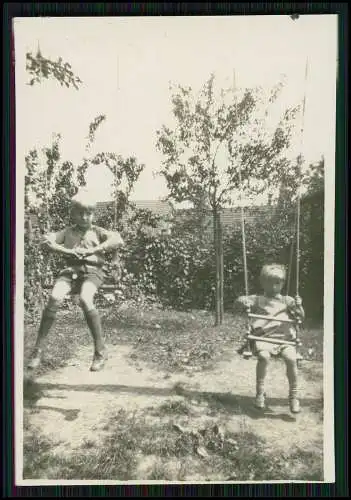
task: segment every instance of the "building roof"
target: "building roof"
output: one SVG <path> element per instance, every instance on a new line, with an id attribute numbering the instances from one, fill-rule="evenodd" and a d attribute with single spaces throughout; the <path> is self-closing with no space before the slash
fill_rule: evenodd
<path id="1" fill-rule="evenodd" d="M 276 207 L 266 205 L 264 206 L 244 207 L 244 218 L 246 223 L 254 222 L 261 218 L 264 218 L 268 215 L 273 215 Z M 224 208 L 221 212 L 221 219 L 223 227 L 228 227 L 242 223 L 241 222 L 241 209 L 238 207 L 231 208 Z M 210 210 L 207 210 L 205 216 L 205 225 L 212 226 L 212 215 Z M 185 215 L 190 212 L 190 209 L 183 209 L 180 211 L 178 211 L 178 216 L 180 220 L 184 214 Z"/>
<path id="2" fill-rule="evenodd" d="M 135 205 L 137 209 L 142 210 L 149 210 L 155 214 L 163 216 L 171 214 L 172 208 L 170 204 L 166 202 L 158 200 L 138 200 L 130 202 Z M 102 211 L 108 208 L 113 209 L 113 201 L 107 201 L 103 202 L 97 202 L 96 212 L 97 216 Z"/>
<path id="3" fill-rule="evenodd" d="M 153 214 L 163 216 L 170 216 L 173 212 L 171 204 L 167 202 L 158 200 L 137 200 L 132 202 L 136 207 L 137 209 L 146 210 L 150 210 Z M 244 209 L 245 223 L 256 222 L 261 218 L 264 219 L 269 215 L 273 215 L 277 208 L 274 206 L 265 205 L 263 206 L 245 207 Z M 226 208 L 221 211 L 221 218 L 223 226 L 229 228 L 241 223 L 241 209 L 238 207 L 233 207 L 231 208 Z M 97 203 L 96 215 L 98 216 L 107 209 L 113 209 L 113 201 L 103 201 Z M 176 210 L 176 219 L 181 220 L 183 216 L 185 216 L 190 213 L 192 209 L 185 208 Z M 212 216 L 210 211 L 208 210 L 205 217 L 205 226 L 212 226 Z M 29 216 L 33 226 L 37 226 L 37 216 L 34 214 L 30 214 Z M 303 201 L 308 202 L 307 197 Z"/>

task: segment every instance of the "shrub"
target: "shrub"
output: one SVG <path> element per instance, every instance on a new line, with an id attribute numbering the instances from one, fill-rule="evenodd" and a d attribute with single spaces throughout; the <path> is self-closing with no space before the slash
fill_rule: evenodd
<path id="1" fill-rule="evenodd" d="M 207 231 L 197 218 L 187 215 L 170 219 L 156 215 L 148 210 L 138 210 L 127 202 L 123 217 L 119 214 L 117 227 L 126 242 L 125 248 L 119 252 L 118 261 L 110 267 L 109 278 L 116 288 L 112 293 L 99 293 L 97 301 L 100 306 L 129 302 L 142 307 L 159 300 L 164 305 L 179 309 L 214 309 L 215 281 L 214 249 L 211 231 Z M 295 207 L 289 202 L 246 224 L 246 240 L 249 293 L 256 293 L 259 289 L 258 277 L 263 263 L 278 262 L 287 264 L 290 277 L 289 295 L 295 295 L 296 269 Z M 300 293 L 306 307 L 307 316 L 321 321 L 323 313 L 323 267 L 324 235 L 323 190 L 319 187 L 302 200 L 300 242 Z M 45 286 L 52 284 L 54 276 L 63 262 L 55 256 L 46 254 L 38 245 L 40 231 L 25 238 L 25 308 L 33 313 L 46 298 Z M 244 293 L 244 277 L 241 226 L 233 221 L 232 227 L 226 225 L 223 236 L 224 266 L 224 306 L 229 311 L 237 295 Z M 73 173 L 67 164 L 57 181 L 58 188 L 52 198 L 50 209 L 54 227 L 62 225 L 64 215 L 59 207 L 68 203 L 64 198 L 71 194 L 60 188 L 63 175 L 65 184 Z M 115 215 L 106 209 L 95 222 L 105 228 L 113 228 Z M 38 212 L 41 233 L 45 227 L 45 214 Z M 293 259 L 290 254 L 292 242 L 295 243 Z M 172 222 L 172 232 L 166 230 L 170 222 Z"/>
<path id="2" fill-rule="evenodd" d="M 140 286 L 146 295 L 156 295 L 164 304 L 177 308 L 199 308 L 210 309 L 214 307 L 214 283 L 215 277 L 213 240 L 208 236 L 189 231 L 179 232 L 176 227 L 171 236 L 166 236 L 139 231 L 130 242 L 125 256 L 124 265 L 139 281 Z M 269 262 L 286 263 L 290 277 L 288 294 L 295 295 L 296 273 L 296 256 L 295 211 L 292 207 L 269 214 L 246 226 L 246 238 L 249 291 L 255 294 L 259 289 L 258 275 L 263 264 Z M 310 203 L 307 199 L 301 219 L 300 248 L 300 293 L 306 305 L 308 315 L 321 320 L 323 298 L 323 206 L 315 200 L 314 212 L 318 214 L 317 218 L 311 215 Z M 238 295 L 244 293 L 244 276 L 242 246 L 242 238 L 240 227 L 235 226 L 225 231 L 223 240 L 224 262 L 224 286 L 225 308 L 230 309 L 233 302 Z"/>

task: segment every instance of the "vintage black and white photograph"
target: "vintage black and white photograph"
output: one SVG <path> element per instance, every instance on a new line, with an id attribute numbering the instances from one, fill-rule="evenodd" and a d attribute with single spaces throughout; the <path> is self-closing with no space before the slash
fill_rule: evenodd
<path id="1" fill-rule="evenodd" d="M 14 21 L 16 109 L 16 246 L 15 348 L 16 480 L 17 485 L 94 484 L 335 482 L 334 464 L 333 325 L 335 128 L 338 57 L 337 15 L 247 15 L 243 16 L 117 17 L 15 17 Z"/>

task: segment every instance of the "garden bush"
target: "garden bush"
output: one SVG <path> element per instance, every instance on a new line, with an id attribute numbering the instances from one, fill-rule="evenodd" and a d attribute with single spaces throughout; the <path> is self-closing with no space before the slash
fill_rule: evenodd
<path id="1" fill-rule="evenodd" d="M 158 223 L 162 218 L 149 213 L 134 211 L 127 224 L 120 228 L 126 243 L 125 249 L 120 252 L 118 261 L 110 269 L 109 282 L 117 287 L 113 292 L 99 295 L 98 305 L 128 301 L 142 305 L 159 300 L 163 305 L 179 309 L 214 309 L 214 290 L 215 278 L 213 242 L 209 235 L 196 232 L 182 231 L 175 227 L 170 235 L 158 230 Z M 294 211 L 290 209 L 261 217 L 255 222 L 250 222 L 246 227 L 246 238 L 249 293 L 256 293 L 260 287 L 258 278 L 262 265 L 267 262 L 285 263 L 289 268 L 291 245 L 294 238 Z M 300 267 L 300 293 L 306 306 L 308 316 L 322 320 L 323 300 L 323 245 L 322 210 L 317 210 L 314 206 L 314 212 L 318 213 L 318 220 L 311 221 L 311 214 L 308 209 L 302 218 L 300 241 L 301 254 Z M 38 306 L 38 297 L 41 303 L 46 300 L 47 288 L 53 281 L 54 276 L 63 261 L 38 247 L 38 233 L 30 242 L 26 240 L 25 267 L 31 271 L 26 274 L 25 289 L 25 301 L 28 312 Z M 230 311 L 235 298 L 244 292 L 244 277 L 241 229 L 233 224 L 233 228 L 226 226 L 223 236 L 224 266 L 224 301 L 225 309 Z M 295 295 L 296 269 L 296 259 L 294 246 L 294 257 L 291 263 L 290 274 L 290 294 Z M 106 219 L 96 222 L 106 226 Z"/>
<path id="2" fill-rule="evenodd" d="M 214 305 L 214 286 L 215 280 L 213 240 L 208 232 L 194 230 L 190 232 L 188 223 L 183 226 L 179 221 L 174 223 L 172 233 L 166 235 L 157 227 L 162 218 L 145 211 L 136 211 L 125 226 L 123 235 L 127 244 L 121 260 L 121 265 L 126 276 L 132 276 L 131 284 L 140 294 L 160 301 L 165 305 L 180 309 L 194 308 L 199 309 L 212 309 Z M 263 264 L 269 262 L 278 262 L 287 265 L 290 278 L 289 294 L 294 295 L 296 290 L 296 262 L 295 207 L 291 206 L 268 214 L 246 225 L 246 237 L 249 289 L 250 293 L 256 293 L 260 287 L 258 277 Z M 323 204 L 313 211 L 319 215 L 311 220 L 311 203 L 306 201 L 304 214 L 301 218 L 300 249 L 300 292 L 314 319 L 321 319 L 323 296 L 323 213 Z M 244 292 L 244 277 L 241 227 L 233 223 L 233 227 L 226 226 L 223 237 L 224 261 L 224 297 L 226 310 L 230 310 L 235 298 Z M 126 291 L 129 286 L 126 279 L 124 285 Z M 294 243 L 292 261 L 290 254 Z"/>
<path id="3" fill-rule="evenodd" d="M 107 207 L 97 215 L 96 223 L 106 228 L 117 227 L 127 244 L 119 253 L 118 258 L 109 269 L 109 281 L 116 287 L 112 293 L 100 293 L 97 301 L 99 306 L 129 302 L 142 306 L 156 302 L 177 309 L 213 309 L 215 300 L 215 264 L 213 237 L 200 214 L 185 212 L 180 216 L 176 214 L 165 218 L 150 211 L 137 209 L 128 199 L 123 199 L 124 210 L 119 210 L 115 221 L 114 211 Z M 61 162 L 58 146 L 59 136 L 51 147 L 44 150 L 46 168 L 41 170 L 38 153 L 34 150 L 26 158 L 26 187 L 25 200 L 27 227 L 25 233 L 25 279 L 24 290 L 25 312 L 33 317 L 40 313 L 58 271 L 63 264 L 63 259 L 44 250 L 40 245 L 40 240 L 46 229 L 58 230 L 68 222 L 67 209 L 70 199 L 83 179 L 87 166 L 84 162 L 80 168 L 81 181 L 74 177 L 74 168 L 70 162 Z M 246 225 L 246 241 L 249 293 L 256 293 L 259 289 L 258 277 L 263 263 L 278 262 L 288 265 L 290 273 L 290 294 L 294 295 L 296 290 L 296 241 L 292 260 L 290 254 L 294 233 L 296 207 L 288 200 L 281 205 L 264 212 L 257 218 L 251 218 Z M 324 202 L 323 175 L 318 171 L 312 179 L 307 196 L 302 200 L 300 242 L 300 293 L 306 307 L 307 316 L 321 320 L 323 315 L 324 235 Z M 233 219 L 233 223 L 225 223 L 223 234 L 224 272 L 224 304 L 226 311 L 230 311 L 235 298 L 244 292 L 244 277 L 241 230 L 238 221 Z M 33 228 L 31 222 L 33 215 L 36 221 Z M 41 203 L 35 203 L 36 197 Z"/>

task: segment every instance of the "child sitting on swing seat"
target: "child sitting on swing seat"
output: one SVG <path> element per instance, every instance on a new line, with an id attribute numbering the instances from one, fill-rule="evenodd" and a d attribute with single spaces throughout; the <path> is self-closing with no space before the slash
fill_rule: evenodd
<path id="1" fill-rule="evenodd" d="M 68 293 L 79 293 L 80 304 L 94 341 L 94 355 L 90 371 L 98 371 L 102 369 L 107 358 L 99 314 L 94 304 L 94 297 L 99 288 L 103 283 L 105 275 L 105 253 L 119 248 L 124 242 L 118 232 L 108 231 L 100 227 L 93 225 L 93 216 L 96 205 L 96 201 L 91 193 L 85 189 L 81 189 L 71 200 L 71 216 L 73 224 L 56 233 L 49 233 L 44 238 L 43 244 L 52 251 L 60 253 L 66 260 L 66 266 L 59 274 L 55 283 L 48 302 L 43 312 L 35 346 L 28 368 L 33 369 L 37 368 L 41 361 L 42 351 L 44 342 L 55 319 L 59 308 Z"/>
<path id="2" fill-rule="evenodd" d="M 303 320 L 305 315 L 301 298 L 297 295 L 294 300 L 291 296 L 283 296 L 281 292 L 285 282 L 286 274 L 284 266 L 274 264 L 263 266 L 260 277 L 263 294 L 257 295 L 242 296 L 237 299 L 236 304 L 242 307 L 249 308 L 252 314 L 274 316 L 277 320 L 256 319 L 252 324 L 253 335 L 289 341 L 295 341 L 297 333 L 293 323 L 278 322 L 279 319 L 286 319 Z M 256 375 L 256 395 L 255 406 L 260 409 L 265 408 L 265 396 L 264 385 L 269 361 L 272 355 L 282 357 L 286 365 L 286 370 L 289 386 L 289 404 L 291 413 L 299 413 L 300 407 L 298 396 L 297 350 L 295 346 L 289 345 L 270 343 L 263 341 L 253 341 L 253 352 L 257 356 Z"/>

